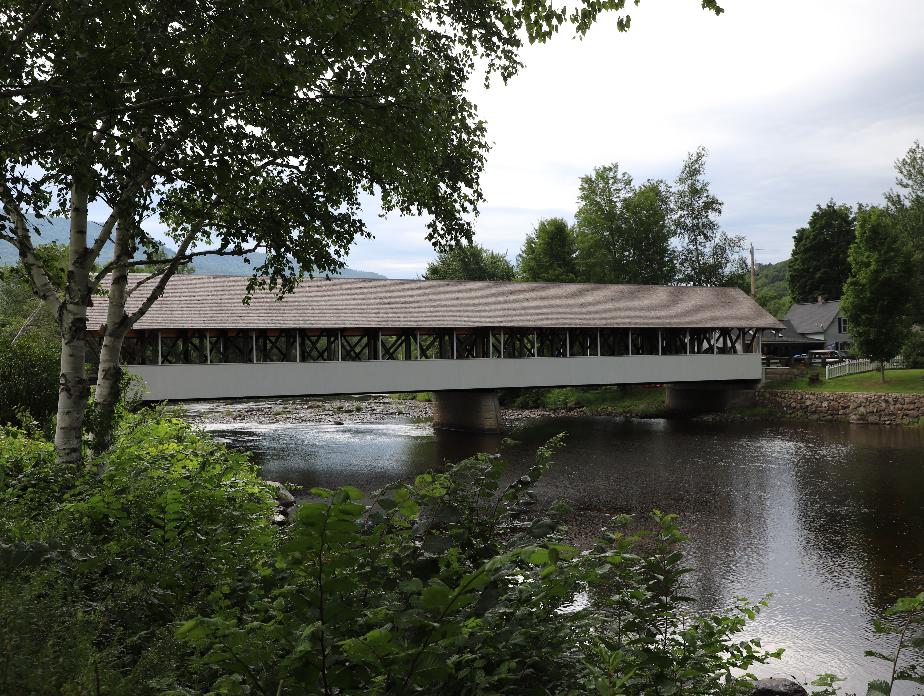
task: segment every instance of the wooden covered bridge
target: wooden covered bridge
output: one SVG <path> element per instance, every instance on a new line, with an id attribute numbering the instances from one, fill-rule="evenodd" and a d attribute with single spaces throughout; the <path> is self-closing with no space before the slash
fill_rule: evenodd
<path id="1" fill-rule="evenodd" d="M 738 288 L 531 283 L 344 279 L 303 281 L 294 293 L 279 301 L 270 292 L 259 292 L 245 305 L 247 277 L 183 275 L 170 279 L 165 291 L 125 340 L 121 363 L 146 381 L 145 399 L 160 400 L 434 391 L 456 410 L 484 411 L 484 394 L 479 405 L 457 392 L 523 387 L 656 383 L 713 385 L 761 380 L 760 330 L 781 325 Z M 106 320 L 103 302 L 89 311 L 88 328 L 97 332 Z"/>

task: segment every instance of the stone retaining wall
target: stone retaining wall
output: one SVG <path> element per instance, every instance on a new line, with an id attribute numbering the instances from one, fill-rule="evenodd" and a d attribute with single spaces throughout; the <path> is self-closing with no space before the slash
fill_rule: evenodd
<path id="1" fill-rule="evenodd" d="M 757 401 L 783 415 L 808 418 L 818 420 L 894 425 L 917 424 L 924 415 L 924 394 L 866 393 L 842 392 L 818 392 L 791 390 L 759 390 L 756 395 Z"/>

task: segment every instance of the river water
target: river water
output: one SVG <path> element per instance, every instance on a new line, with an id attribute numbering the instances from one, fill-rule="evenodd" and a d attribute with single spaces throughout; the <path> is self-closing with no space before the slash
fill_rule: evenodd
<path id="1" fill-rule="evenodd" d="M 266 477 L 310 487 L 351 484 L 367 491 L 480 451 L 502 451 L 514 473 L 527 467 L 537 446 L 559 432 L 568 432 L 567 445 L 536 491 L 544 501 L 563 499 L 571 504 L 574 537 L 586 540 L 614 513 L 645 515 L 654 508 L 679 513 L 688 541 L 689 583 L 703 610 L 727 607 L 737 595 L 756 599 L 772 591 L 770 606 L 751 628 L 769 648 L 786 647 L 784 659 L 761 673 L 808 679 L 827 671 L 847 677 L 846 690 L 864 693 L 867 679 L 887 677 L 885 665 L 862 654 L 873 646 L 886 647 L 871 631 L 870 622 L 898 596 L 924 591 L 924 430 L 842 424 L 629 420 L 584 416 L 531 420 L 503 440 L 499 437 L 433 431 L 429 424 L 395 416 L 387 422 L 346 424 L 222 423 L 220 416 L 205 427 L 234 445 L 253 451 Z"/>

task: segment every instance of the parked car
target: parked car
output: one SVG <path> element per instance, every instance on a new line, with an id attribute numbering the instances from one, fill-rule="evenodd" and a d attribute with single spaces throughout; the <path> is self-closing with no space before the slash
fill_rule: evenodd
<path id="1" fill-rule="evenodd" d="M 814 364 L 818 364 L 823 365 L 841 362 L 848 359 L 847 354 L 842 351 L 834 350 L 813 350 L 808 353 L 806 359 L 809 365 Z"/>

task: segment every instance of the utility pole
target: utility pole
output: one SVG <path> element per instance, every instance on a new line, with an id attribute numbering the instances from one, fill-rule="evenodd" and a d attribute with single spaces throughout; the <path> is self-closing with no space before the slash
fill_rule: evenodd
<path id="1" fill-rule="evenodd" d="M 756 296 L 756 280 L 755 257 L 755 250 L 752 242 L 750 248 L 750 255 L 751 265 L 750 272 L 751 280 L 751 296 L 754 297 Z"/>

